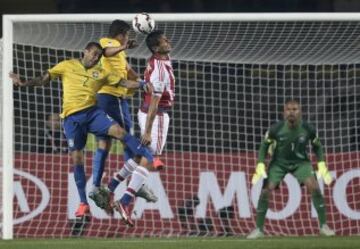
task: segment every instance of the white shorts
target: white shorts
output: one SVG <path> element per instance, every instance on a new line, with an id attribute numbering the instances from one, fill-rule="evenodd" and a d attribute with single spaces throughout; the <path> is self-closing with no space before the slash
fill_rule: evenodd
<path id="1" fill-rule="evenodd" d="M 151 134 L 151 143 L 149 147 L 153 155 L 161 155 L 163 149 L 166 142 L 168 132 L 169 124 L 169 116 L 167 113 L 163 113 L 163 115 L 157 115 L 154 119 Z M 141 131 L 141 135 L 143 135 L 144 134 L 147 115 L 147 113 L 145 113 L 140 110 L 138 112 L 138 120 Z"/>

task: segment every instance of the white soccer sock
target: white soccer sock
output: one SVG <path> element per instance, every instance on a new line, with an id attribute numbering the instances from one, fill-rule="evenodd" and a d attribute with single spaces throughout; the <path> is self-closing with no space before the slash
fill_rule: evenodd
<path id="1" fill-rule="evenodd" d="M 124 165 L 119 171 L 114 174 L 114 179 L 119 180 L 117 181 L 121 182 L 130 176 L 138 166 L 138 164 L 132 159 L 130 159 L 126 161 Z"/>
<path id="2" fill-rule="evenodd" d="M 136 193 L 142 186 L 149 175 L 149 171 L 145 168 L 141 166 L 138 166 L 133 173 L 130 181 L 128 187 L 128 189 L 130 189 Z M 131 192 L 128 194 L 132 194 Z M 125 191 L 128 192 L 128 191 L 129 190 Z"/>

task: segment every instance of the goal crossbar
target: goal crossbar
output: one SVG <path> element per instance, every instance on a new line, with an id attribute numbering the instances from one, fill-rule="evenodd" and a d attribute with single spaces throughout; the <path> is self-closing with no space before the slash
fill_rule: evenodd
<path id="1" fill-rule="evenodd" d="M 13 207 L 12 203 L 13 197 L 14 150 L 14 134 L 13 93 L 13 87 L 7 73 L 13 70 L 13 27 L 14 23 L 30 22 L 50 23 L 81 22 L 89 23 L 94 22 L 111 22 L 112 20 L 120 18 L 126 21 L 130 21 L 135 14 L 124 13 L 124 14 L 51 14 L 7 15 L 3 15 L 3 33 L 2 94 L 1 98 L 2 118 L 2 143 L 7 146 L 2 146 L 2 204 L 2 239 L 13 239 Z M 310 21 L 320 22 L 325 21 L 360 21 L 360 13 L 250 13 L 202 13 L 180 14 L 161 14 L 154 13 L 152 15 L 155 20 L 161 22 L 165 21 L 176 22 L 199 22 L 203 21 L 218 22 L 266 22 L 279 21 L 277 22 Z"/>

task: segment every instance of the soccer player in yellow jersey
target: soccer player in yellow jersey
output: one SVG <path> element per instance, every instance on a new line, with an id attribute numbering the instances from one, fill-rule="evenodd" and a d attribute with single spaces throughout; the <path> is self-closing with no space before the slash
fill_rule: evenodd
<path id="1" fill-rule="evenodd" d="M 89 206 L 87 201 L 85 188 L 86 182 L 84 167 L 84 161 L 83 150 L 85 146 L 88 132 L 101 136 L 107 135 L 120 140 L 129 148 L 134 156 L 129 162 L 137 174 L 141 174 L 142 178 L 136 182 L 129 184 L 128 191 L 135 193 L 140 189 L 149 174 L 145 167 L 150 167 L 153 160 L 153 157 L 146 147 L 142 146 L 139 140 L 125 131 L 120 125 L 111 118 L 100 108 L 96 106 L 96 92 L 104 85 L 123 86 L 129 88 L 139 88 L 139 82 L 124 80 L 110 68 L 99 62 L 103 52 L 102 46 L 98 43 L 90 42 L 85 48 L 82 58 L 62 61 L 50 69 L 44 75 L 23 82 L 17 74 L 9 73 L 15 86 L 42 86 L 57 78 L 61 79 L 63 90 L 63 101 L 61 117 L 64 119 L 64 129 L 74 166 L 74 175 L 81 202 L 79 207 L 75 215 L 78 217 L 83 217 L 89 214 Z M 119 212 L 124 222 L 129 225 L 133 225 L 130 217 L 129 204 L 132 199 L 128 197 L 123 200 L 123 198 L 116 204 L 116 208 Z"/>
<path id="2" fill-rule="evenodd" d="M 103 55 L 101 62 L 112 66 L 113 70 L 123 79 L 127 79 L 141 82 L 141 87 L 145 84 L 127 62 L 126 54 L 125 50 L 135 48 L 137 45 L 134 40 L 129 40 L 130 25 L 126 22 L 121 20 L 115 20 L 111 23 L 108 36 L 100 39 L 100 43 L 103 48 Z M 121 181 L 123 181 L 132 175 L 132 180 L 136 181 L 143 176 L 133 172 L 137 168 L 127 161 L 133 157 L 131 150 L 128 147 L 124 148 L 124 166 L 114 176 L 109 183 L 107 189 L 100 188 L 100 194 L 97 190 L 100 186 L 105 164 L 111 145 L 111 138 L 104 136 L 97 136 L 98 143 L 98 147 L 95 153 L 93 161 L 94 176 L 93 181 L 94 191 L 90 192 L 89 197 L 94 200 L 95 204 L 101 207 L 104 199 L 112 199 L 114 191 Z M 117 122 L 129 133 L 131 133 L 132 126 L 132 120 L 129 108 L 128 98 L 132 98 L 136 90 L 127 88 L 122 86 L 105 85 L 98 91 L 97 98 L 97 105 L 102 109 L 113 119 Z M 157 198 L 149 188 L 145 185 L 140 188 L 138 192 L 134 193 L 126 191 L 125 195 L 134 195 L 142 197 L 151 202 L 156 202 Z M 102 198 L 101 193 L 107 190 L 106 196 Z M 110 209 L 108 207 L 104 209 Z"/>

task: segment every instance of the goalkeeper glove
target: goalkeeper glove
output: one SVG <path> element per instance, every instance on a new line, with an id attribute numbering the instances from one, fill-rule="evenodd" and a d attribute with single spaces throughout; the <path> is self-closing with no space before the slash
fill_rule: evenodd
<path id="1" fill-rule="evenodd" d="M 327 185 L 329 185 L 333 180 L 333 179 L 329 171 L 328 170 L 324 161 L 321 161 L 317 163 L 317 167 L 318 169 L 316 173 L 318 179 L 323 178 L 324 183 Z"/>
<path id="2" fill-rule="evenodd" d="M 254 186 L 261 178 L 267 178 L 267 172 L 266 174 L 265 164 L 262 162 L 258 162 L 260 163 L 257 163 L 256 169 L 254 175 L 253 173 L 252 179 L 251 181 Z"/>

